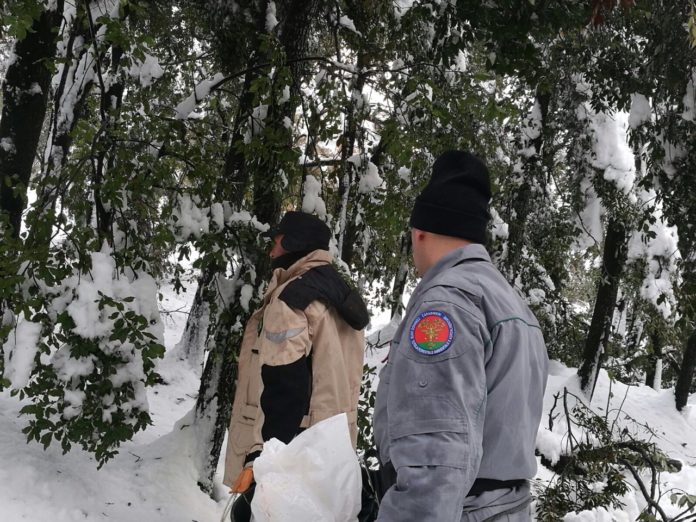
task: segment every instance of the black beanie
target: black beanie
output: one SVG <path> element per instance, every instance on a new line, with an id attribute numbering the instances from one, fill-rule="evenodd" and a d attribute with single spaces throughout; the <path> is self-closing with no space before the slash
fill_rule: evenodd
<path id="1" fill-rule="evenodd" d="M 440 155 L 434 163 L 431 179 L 415 201 L 410 220 L 410 225 L 415 228 L 443 235 L 461 238 L 482 244 L 486 243 L 486 229 L 489 218 L 488 206 L 491 196 L 491 190 L 488 170 L 484 163 L 477 157 L 470 153 L 462 151 L 447 151 Z"/>
<path id="2" fill-rule="evenodd" d="M 276 236 L 282 234 L 281 246 L 288 252 L 310 252 L 317 249 L 328 250 L 331 232 L 328 226 L 316 216 L 307 213 L 296 211 L 288 211 L 276 226 L 272 227 L 262 235 L 272 239 Z"/>

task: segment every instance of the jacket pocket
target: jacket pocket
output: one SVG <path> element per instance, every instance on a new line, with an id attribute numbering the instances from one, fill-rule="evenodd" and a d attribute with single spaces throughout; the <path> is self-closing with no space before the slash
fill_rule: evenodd
<path id="1" fill-rule="evenodd" d="M 467 420 L 465 412 L 446 397 L 438 396 L 426 396 L 414 397 L 408 397 L 408 405 L 402 404 L 394 408 L 390 408 L 389 415 L 391 423 L 390 430 L 390 438 L 395 439 L 410 435 L 415 435 L 440 432 L 467 433 Z"/>
<path id="2" fill-rule="evenodd" d="M 239 419 L 235 419 L 235 423 L 229 435 L 231 447 L 235 454 L 242 456 L 246 455 L 249 450 L 252 446 L 254 442 L 254 421 L 249 421 L 246 419 L 243 418 Z"/>
<path id="3" fill-rule="evenodd" d="M 251 351 L 250 358 L 250 362 L 248 370 L 248 380 L 246 392 L 246 403 L 251 406 L 256 407 L 258 406 L 261 392 L 260 388 L 261 386 L 261 379 L 260 360 L 258 348 L 254 347 Z"/>
<path id="4" fill-rule="evenodd" d="M 405 397 L 396 402 L 389 401 L 389 433 L 390 457 L 395 467 L 406 466 L 446 466 L 463 469 L 469 466 L 469 459 L 471 454 L 469 425 L 466 413 L 445 396 L 424 395 Z"/>

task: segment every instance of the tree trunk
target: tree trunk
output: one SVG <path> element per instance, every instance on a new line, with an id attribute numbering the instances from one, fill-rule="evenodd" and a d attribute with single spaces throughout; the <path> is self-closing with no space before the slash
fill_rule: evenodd
<path id="1" fill-rule="evenodd" d="M 633 305 L 630 308 L 630 319 L 628 322 L 625 354 L 629 356 L 637 353 L 639 345 L 642 339 L 644 327 L 643 321 L 638 314 L 640 314 L 639 309 L 634 301 Z"/>
<path id="2" fill-rule="evenodd" d="M 251 183 L 250 170 L 245 167 L 245 157 L 242 150 L 245 125 L 253 110 L 254 93 L 251 89 L 252 82 L 262 73 L 254 67 L 261 63 L 262 53 L 256 52 L 251 54 L 246 64 L 248 71 L 245 75 L 238 104 L 232 126 L 222 174 L 219 178 L 217 190 L 223 200 L 229 202 L 234 210 L 240 210 L 246 193 Z M 203 360 L 206 341 L 209 337 L 213 338 L 214 345 L 217 346 L 216 336 L 217 324 L 220 315 L 217 310 L 217 305 L 225 306 L 218 298 L 218 292 L 215 287 L 218 274 L 224 272 L 225 267 L 214 261 L 205 265 L 198 280 L 198 285 L 184 331 L 176 348 L 180 356 L 188 360 L 191 364 L 196 365 Z M 214 370 L 215 362 L 209 357 L 202 376 L 201 389 L 199 394 L 199 402 L 206 399 L 200 399 L 201 394 L 211 386 L 215 391 L 219 384 L 219 379 L 214 382 L 210 381 L 212 373 L 219 372 L 220 368 Z M 256 34 L 262 35 L 265 25 L 265 15 L 259 14 L 256 23 Z M 208 313 L 208 324 L 204 332 L 198 319 Z M 259 48 L 259 39 L 256 37 L 253 47 Z M 204 410 L 204 405 L 200 404 L 196 407 Z M 216 306 L 211 306 L 215 301 Z"/>
<path id="3" fill-rule="evenodd" d="M 612 216 L 609 221 L 604 246 L 602 269 L 602 277 L 599 283 L 592 318 L 583 353 L 583 362 L 578 372 L 581 379 L 581 386 L 583 390 L 591 400 L 601 366 L 605 347 L 609 339 L 611 322 L 615 306 L 621 274 L 626 260 L 626 235 L 625 226 L 616 217 Z"/>
<path id="4" fill-rule="evenodd" d="M 408 273 L 409 259 L 411 251 L 411 234 L 407 231 L 401 235 L 400 259 L 399 266 L 394 282 L 392 293 L 390 297 L 391 315 L 392 319 L 403 312 L 403 305 L 402 301 L 405 288 L 408 277 Z"/>
<path id="5" fill-rule="evenodd" d="M 362 106 L 358 107 L 358 101 L 354 98 L 353 93 L 358 93 L 362 104 L 362 92 L 366 79 L 364 71 L 368 64 L 365 53 L 359 52 L 356 66 L 357 74 L 350 86 L 351 96 L 346 112 L 346 129 L 339 141 L 341 148 L 341 162 L 342 174 L 339 180 L 339 205 L 336 213 L 339 217 L 338 246 L 339 255 L 346 264 L 351 265 L 354 249 L 354 245 L 357 235 L 353 221 L 349 211 L 350 205 L 350 193 L 356 177 L 356 169 L 354 164 L 347 161 L 353 154 L 358 136 L 359 127 L 358 123 L 359 117 L 362 112 Z M 357 210 L 357 205 L 353 202 L 352 209 Z"/>
<path id="6" fill-rule="evenodd" d="M 8 237 L 19 238 L 22 214 L 26 206 L 26 195 L 46 110 L 51 77 L 50 64 L 56 53 L 56 35 L 62 19 L 63 1 L 58 0 L 54 11 L 44 11 L 34 23 L 24 39 L 17 42 L 14 49 L 15 61 L 8 67 L 3 86 L 3 100 L 2 117 L 0 124 L 0 212 L 7 213 L 9 226 Z"/>
<path id="7" fill-rule="evenodd" d="M 509 224 L 508 247 L 508 252 L 505 262 L 507 279 L 512 282 L 516 281 L 521 271 L 521 263 L 524 259 L 523 250 L 528 243 L 527 225 L 531 211 L 535 205 L 533 187 L 532 183 L 538 183 L 543 180 L 543 166 L 545 162 L 544 154 L 544 131 L 546 124 L 551 95 L 544 92 L 538 86 L 535 101 L 539 104 L 541 116 L 541 127 L 538 137 L 521 143 L 525 149 L 531 145 L 534 149 L 533 155 L 523 160 L 524 164 L 521 183 L 512 196 Z"/>
<path id="8" fill-rule="evenodd" d="M 94 23 L 89 11 L 90 4 L 78 3 L 70 26 L 62 29 L 69 32 L 63 54 L 57 57 L 62 65 L 53 81 L 57 86 L 53 98 L 53 110 L 47 147 L 45 168 L 31 218 L 32 222 L 28 243 L 40 245 L 47 240 L 43 235 L 51 233 L 51 227 L 37 226 L 37 221 L 50 214 L 59 196 L 65 189 L 63 170 L 68 161 L 73 139 L 72 132 L 85 113 L 89 96 L 94 85 L 93 78 L 100 76 L 101 58 L 97 56 L 98 47 L 94 42 L 94 37 L 103 25 Z M 92 215 L 96 213 L 95 229 L 100 230 L 104 239 L 111 238 L 111 225 L 99 194 L 104 172 L 104 154 L 96 150 L 100 146 L 95 143 L 92 186 L 85 188 L 85 197 L 94 202 L 96 210 L 89 206 L 86 216 L 81 216 L 87 224 L 92 222 Z M 123 52 L 117 47 L 112 47 L 112 74 L 115 72 Z M 109 93 L 117 94 L 124 89 L 121 81 L 112 83 Z M 101 114 L 104 120 L 105 99 L 102 91 Z M 123 20 L 130 15 L 130 9 L 126 6 L 123 11 Z M 82 42 L 81 46 L 76 47 L 75 42 Z"/>
<path id="9" fill-rule="evenodd" d="M 105 131 L 102 137 L 101 143 L 95 143 L 96 158 L 93 159 L 93 191 L 96 214 L 97 230 L 101 243 L 106 242 L 113 247 L 113 233 L 114 211 L 110 201 L 106 200 L 102 197 L 102 188 L 111 171 L 115 169 L 114 144 L 109 134 L 118 123 L 118 112 L 122 105 L 124 85 L 121 80 L 112 83 L 106 91 L 102 91 L 101 95 L 102 127 Z M 113 47 L 112 52 L 113 66 L 112 77 L 117 77 L 116 71 L 122 52 L 121 48 Z"/>
<path id="10" fill-rule="evenodd" d="M 217 322 L 213 336 L 213 345 L 205 365 L 195 411 L 195 423 L 203 461 L 198 463 L 199 475 L 199 485 L 204 492 L 212 493 L 214 476 L 230 417 L 237 376 L 237 359 L 244 330 L 238 326 L 246 323 L 258 301 L 250 303 L 249 310 L 245 310 L 235 295 Z M 270 154 L 262 160 L 257 157 L 244 159 L 242 181 L 253 180 L 253 212 L 261 222 L 272 223 L 277 222 L 281 210 L 280 173 L 283 163 L 282 154 L 284 147 L 271 148 Z M 314 0 L 306 0 L 292 4 L 292 10 L 283 17 L 280 39 L 288 61 L 301 56 L 308 44 L 308 27 L 313 19 L 318 3 Z M 235 275 L 238 290 L 243 282 L 253 285 L 256 296 L 261 285 L 267 280 L 270 273 L 270 261 L 263 251 L 259 251 L 255 244 L 241 245 L 246 254 Z M 277 136 L 287 136 L 286 147 L 292 147 L 291 135 L 284 125 L 285 118 L 293 116 L 297 104 L 291 101 L 279 106 L 271 107 L 265 123 L 266 130 L 270 130 Z M 290 100 L 297 100 L 298 87 L 300 83 L 300 66 L 292 66 L 291 70 L 293 95 Z M 226 170 L 241 160 L 241 156 L 229 152 Z"/>
<path id="11" fill-rule="evenodd" d="M 663 344 L 661 332 L 659 330 L 659 326 L 653 326 L 651 329 L 650 337 L 652 348 L 652 353 L 649 358 L 650 364 L 646 373 L 646 385 L 658 390 L 661 388 L 662 351 Z"/>
<path id="12" fill-rule="evenodd" d="M 225 434 L 229 421 L 237 376 L 237 359 L 243 333 L 234 327 L 238 320 L 247 318 L 246 313 L 241 317 L 235 315 L 241 307 L 237 304 L 231 306 L 219 319 L 213 340 L 213 349 L 210 351 L 204 368 L 195 409 L 195 417 L 194 424 L 200 449 L 198 455 L 202 460 L 197 466 L 199 471 L 198 484 L 203 491 L 209 494 L 213 493 L 213 478 L 219 459 Z"/>
<path id="13" fill-rule="evenodd" d="M 187 361 L 193 368 L 199 368 L 203 363 L 206 340 L 210 323 L 211 301 L 216 301 L 216 293 L 214 287 L 216 273 L 211 270 L 204 270 L 197 282 L 198 286 L 191 307 L 184 331 L 174 350 L 178 359 Z"/>
<path id="14" fill-rule="evenodd" d="M 63 14 L 63 0 L 57 0 L 54 10 L 44 10 L 23 38 L 14 44 L 14 60 L 7 69 L 2 86 L 2 113 L 0 123 L 0 240 L 6 247 L 19 240 L 23 213 L 27 204 L 27 191 L 46 113 L 51 74 L 51 65 L 57 49 L 56 38 Z M 14 285 L 5 285 L 0 292 L 0 361 L 3 357 L 3 346 L 5 337 L 14 321 L 14 316 L 9 304 L 16 293 Z M 8 281 L 17 274 L 18 264 L 21 261 L 11 247 L 1 253 L 11 257 L 0 259 L 0 279 Z M 4 369 L 4 364 L 0 362 L 0 377 Z"/>
<path id="15" fill-rule="evenodd" d="M 692 383 L 696 369 L 696 330 L 693 330 L 686 344 L 682 363 L 675 389 L 675 393 L 676 407 L 678 411 L 682 411 L 688 400 Z"/>
<path id="16" fill-rule="evenodd" d="M 360 250 L 361 245 L 359 242 L 361 232 L 364 230 L 366 225 L 364 220 L 359 220 L 358 217 L 362 209 L 362 201 L 369 198 L 369 194 L 365 194 L 357 193 L 351 200 L 349 192 L 346 192 L 345 199 L 346 211 L 345 227 L 341 230 L 345 231 L 342 237 L 342 242 L 341 258 L 348 266 L 352 266 L 356 249 Z M 380 168 L 383 155 L 387 145 L 387 142 L 383 136 L 379 143 L 372 151 L 370 161 L 375 167 Z"/>

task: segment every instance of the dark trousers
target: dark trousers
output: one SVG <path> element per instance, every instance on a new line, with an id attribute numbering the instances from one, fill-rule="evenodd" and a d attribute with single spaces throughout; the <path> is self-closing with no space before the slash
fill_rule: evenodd
<path id="1" fill-rule="evenodd" d="M 239 495 L 233 504 L 230 512 L 231 522 L 250 522 L 251 516 L 251 503 L 254 495 L 256 483 L 252 483 L 251 487 L 245 492 Z"/>
<path id="2" fill-rule="evenodd" d="M 362 484 L 362 503 L 358 518 L 358 522 L 373 522 L 377 517 L 380 501 L 388 489 L 393 486 L 396 480 L 396 473 L 390 462 L 385 465 L 379 465 L 378 469 L 370 469 L 361 466 Z"/>

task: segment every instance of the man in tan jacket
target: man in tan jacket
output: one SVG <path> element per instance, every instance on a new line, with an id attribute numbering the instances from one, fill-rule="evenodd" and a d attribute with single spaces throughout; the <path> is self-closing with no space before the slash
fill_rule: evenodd
<path id="1" fill-rule="evenodd" d="M 312 215 L 300 212 L 287 212 L 277 226 L 264 234 L 274 242 L 270 253 L 274 270 L 261 306 L 251 317 L 246 326 L 238 362 L 238 378 L 230 423 L 223 481 L 234 492 L 243 493 L 233 509 L 232 521 L 248 520 L 250 499 L 253 495 L 253 461 L 259 454 L 265 441 L 275 438 L 287 443 L 303 430 L 338 413 L 347 413 L 352 442 L 355 447 L 357 436 L 357 408 L 364 357 L 364 327 L 370 322 L 367 309 L 359 294 L 344 281 L 332 264 L 332 257 L 328 250 L 331 232 L 325 223 Z"/>

